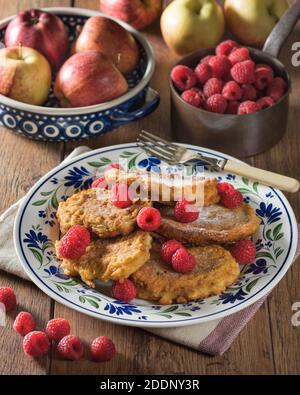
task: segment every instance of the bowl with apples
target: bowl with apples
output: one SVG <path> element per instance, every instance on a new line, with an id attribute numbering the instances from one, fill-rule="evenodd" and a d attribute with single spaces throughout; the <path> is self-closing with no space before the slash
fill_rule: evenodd
<path id="1" fill-rule="evenodd" d="M 159 94 L 148 85 L 154 71 L 155 63 L 153 51 L 150 45 L 143 35 L 124 22 L 96 11 L 74 8 L 59 7 L 36 10 L 21 11 L 18 15 L 0 21 L 0 123 L 6 128 L 30 138 L 38 140 L 57 141 L 78 140 L 92 137 L 109 131 L 129 122 L 143 118 L 155 110 L 159 103 Z"/>

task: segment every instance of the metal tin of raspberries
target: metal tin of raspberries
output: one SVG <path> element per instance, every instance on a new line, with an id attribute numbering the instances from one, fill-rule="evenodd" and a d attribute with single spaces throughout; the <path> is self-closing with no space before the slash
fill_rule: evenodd
<path id="1" fill-rule="evenodd" d="M 47 101 L 44 106 L 37 106 L 24 103 L 0 95 L 0 123 L 5 127 L 17 133 L 36 140 L 58 141 L 77 140 L 88 138 L 96 135 L 103 134 L 124 124 L 143 118 L 155 110 L 159 103 L 159 94 L 148 86 L 154 71 L 155 63 L 153 51 L 149 43 L 142 34 L 124 22 L 108 17 L 115 20 L 133 35 L 137 40 L 140 51 L 140 59 L 137 68 L 126 77 L 130 90 L 125 94 L 111 101 L 96 105 L 73 108 L 59 108 L 58 101 L 54 96 L 52 87 Z M 99 15 L 108 16 L 95 11 L 77 8 L 60 7 L 58 8 L 44 8 L 44 10 L 59 16 L 69 28 L 69 41 L 74 41 L 76 26 L 82 26 L 89 17 Z M 14 15 L 0 22 L 0 42 L 3 42 L 6 27 Z"/>

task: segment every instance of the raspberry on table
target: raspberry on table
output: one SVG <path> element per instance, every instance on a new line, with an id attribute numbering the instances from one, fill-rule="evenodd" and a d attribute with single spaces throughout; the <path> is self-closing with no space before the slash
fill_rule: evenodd
<path id="1" fill-rule="evenodd" d="M 247 60 L 235 64 L 231 69 L 231 75 L 234 80 L 240 84 L 250 84 L 255 82 L 255 77 L 254 73 L 255 69 L 255 63 L 251 60 Z"/>
<path id="2" fill-rule="evenodd" d="M 117 300 L 119 300 L 125 302 L 129 302 L 136 297 L 137 293 L 136 287 L 132 281 L 126 278 L 123 282 L 117 281 L 113 284 L 111 291 L 112 292 L 112 296 Z"/>
<path id="3" fill-rule="evenodd" d="M 255 245 L 251 240 L 247 239 L 243 240 L 241 240 L 236 242 L 230 249 L 230 251 L 232 255 L 236 260 L 239 264 L 248 264 L 254 261 L 254 260 L 256 256 L 256 249 Z"/>
<path id="4" fill-rule="evenodd" d="M 207 64 L 209 63 L 210 59 L 211 59 L 215 56 L 213 55 L 208 55 L 204 57 L 200 60 L 200 63 Z"/>
<path id="5" fill-rule="evenodd" d="M 59 246 L 59 252 L 62 257 L 66 259 L 77 259 L 81 257 L 85 252 L 86 248 L 90 242 L 90 234 L 87 228 L 83 226 L 79 225 L 73 225 L 67 232 L 60 241 Z"/>
<path id="6" fill-rule="evenodd" d="M 180 248 L 183 248 L 183 245 L 179 242 L 176 240 L 172 239 L 163 243 L 161 247 L 160 254 L 162 259 L 166 262 L 171 264 L 172 257 L 175 252 Z"/>
<path id="7" fill-rule="evenodd" d="M 111 360 L 115 357 L 116 353 L 116 349 L 114 344 L 112 340 L 109 338 L 105 336 L 100 336 L 93 340 L 91 344 L 90 350 L 92 359 L 96 362 L 107 362 Z"/>
<path id="8" fill-rule="evenodd" d="M 272 69 L 263 67 L 256 67 L 255 72 L 255 85 L 258 90 L 263 90 L 272 83 L 274 77 L 274 73 Z"/>
<path id="9" fill-rule="evenodd" d="M 260 109 L 261 110 L 269 107 L 275 104 L 274 100 L 270 97 L 269 96 L 265 96 L 261 98 L 256 102 Z"/>
<path id="10" fill-rule="evenodd" d="M 96 179 L 92 182 L 91 187 L 92 188 L 103 188 L 107 189 L 108 187 L 108 185 L 105 179 L 105 177 L 100 177 Z"/>
<path id="11" fill-rule="evenodd" d="M 6 312 L 13 311 L 11 310 L 15 309 L 17 301 L 16 300 L 16 296 L 13 289 L 9 287 L 0 287 L 0 303 L 2 303 L 5 307 Z"/>
<path id="12" fill-rule="evenodd" d="M 206 102 L 205 107 L 206 110 L 211 112 L 218 113 L 225 113 L 227 106 L 227 100 L 220 94 L 216 94 L 214 95 L 209 97 Z"/>
<path id="13" fill-rule="evenodd" d="M 50 342 L 47 336 L 44 332 L 40 331 L 33 331 L 25 335 L 23 342 L 23 349 L 25 353 L 29 356 L 34 357 L 38 357 L 47 354 L 50 348 Z"/>
<path id="14" fill-rule="evenodd" d="M 235 115 L 237 114 L 240 103 L 239 101 L 229 101 L 225 112 L 227 114 Z"/>
<path id="15" fill-rule="evenodd" d="M 83 356 L 84 352 L 84 347 L 78 336 L 72 335 L 67 335 L 61 339 L 57 346 L 57 350 L 58 354 L 64 359 L 69 360 L 75 361 L 73 360 L 78 360 Z"/>
<path id="16" fill-rule="evenodd" d="M 21 335 L 24 336 L 33 331 L 34 331 L 35 327 L 35 323 L 33 318 L 31 314 L 27 312 L 20 312 L 17 316 L 15 320 L 13 325 L 13 329 Z"/>
<path id="17" fill-rule="evenodd" d="M 234 209 L 240 207 L 243 203 L 243 197 L 241 193 L 238 190 L 234 189 L 229 189 L 224 191 L 223 191 L 221 195 L 221 204 L 225 207 L 229 209 Z"/>
<path id="18" fill-rule="evenodd" d="M 222 42 L 216 47 L 216 55 L 222 55 L 229 56 L 229 55 L 234 49 L 238 47 L 238 45 L 235 41 L 231 40 L 226 40 Z"/>
<path id="19" fill-rule="evenodd" d="M 196 85 L 197 81 L 197 78 L 193 70 L 186 66 L 182 65 L 177 65 L 172 69 L 171 74 L 171 78 L 175 86 L 179 91 L 183 91 L 191 88 Z"/>
<path id="20" fill-rule="evenodd" d="M 132 205 L 132 200 L 129 196 L 129 192 L 128 185 L 124 183 L 120 183 L 122 184 L 114 184 L 112 187 L 112 191 L 113 197 L 112 195 L 111 203 L 115 206 L 119 208 L 126 208 Z"/>
<path id="21" fill-rule="evenodd" d="M 177 201 L 174 210 L 174 215 L 177 221 L 184 223 L 187 223 L 192 222 L 198 219 L 199 215 L 199 210 L 194 211 L 190 211 L 187 206 L 192 205 L 191 203 L 184 199 L 180 201 Z"/>
<path id="22" fill-rule="evenodd" d="M 223 86 L 224 85 L 222 80 L 218 78 L 211 78 L 204 84 L 203 88 L 203 92 L 204 94 L 207 98 L 214 95 L 215 94 L 221 94 Z"/>
<path id="23" fill-rule="evenodd" d="M 241 103 L 238 110 L 238 114 L 241 115 L 249 114 L 251 113 L 258 112 L 260 109 L 257 103 L 253 101 L 249 101 L 249 100 Z"/>
<path id="24" fill-rule="evenodd" d="M 196 67 L 194 71 L 200 84 L 204 84 L 206 81 L 212 77 L 212 71 L 210 65 L 207 63 L 199 63 Z"/>
<path id="25" fill-rule="evenodd" d="M 52 319 L 48 321 L 46 328 L 46 333 L 48 336 L 50 340 L 52 340 L 57 343 L 64 337 L 70 334 L 71 328 L 69 323 L 66 319 L 60 318 L 55 318 L 57 319 Z"/>
<path id="26" fill-rule="evenodd" d="M 184 248 L 180 248 L 173 254 L 171 262 L 172 267 L 176 272 L 181 273 L 187 273 L 192 271 L 195 267 L 197 263 L 196 259 L 192 254 L 188 252 L 188 250 Z"/>
<path id="27" fill-rule="evenodd" d="M 241 99 L 244 101 L 248 100 L 252 101 L 256 99 L 257 95 L 257 93 L 256 89 L 253 85 L 247 84 L 243 84 L 241 87 L 242 91 L 242 95 Z"/>
<path id="28" fill-rule="evenodd" d="M 196 88 L 192 88 L 183 92 L 182 91 L 181 97 L 184 101 L 193 106 L 197 107 L 201 107 L 201 106 L 204 102 L 205 99 L 203 94 L 200 89 Z"/>
<path id="29" fill-rule="evenodd" d="M 219 182 L 217 185 L 218 193 L 221 194 L 229 190 L 235 189 L 233 188 L 235 187 L 231 184 L 226 182 Z"/>
<path id="30" fill-rule="evenodd" d="M 211 67 L 212 77 L 219 78 L 223 79 L 222 78 L 226 77 L 229 73 L 231 68 L 231 63 L 227 57 L 223 55 L 218 55 L 220 56 L 215 56 L 210 59 L 208 64 Z"/>
<path id="31" fill-rule="evenodd" d="M 160 227 L 161 221 L 161 215 L 159 210 L 153 207 L 143 207 L 139 212 L 137 216 L 137 224 L 140 229 L 151 232 L 156 230 Z"/>
<path id="32" fill-rule="evenodd" d="M 228 58 L 232 65 L 233 66 L 237 63 L 247 60 L 249 60 L 251 59 L 249 50 L 247 49 L 249 48 L 242 47 L 241 48 L 237 48 L 232 50 L 228 57 Z"/>
<path id="33" fill-rule="evenodd" d="M 237 101 L 241 99 L 242 93 L 240 86 L 234 81 L 228 81 L 224 86 L 222 92 L 223 97 L 228 100 L 231 101 Z"/>

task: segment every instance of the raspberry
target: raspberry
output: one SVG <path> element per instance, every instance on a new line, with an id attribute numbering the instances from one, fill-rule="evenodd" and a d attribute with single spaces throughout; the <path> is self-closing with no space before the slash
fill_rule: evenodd
<path id="1" fill-rule="evenodd" d="M 108 185 L 105 179 L 105 177 L 102 177 L 95 179 L 92 184 L 91 187 L 92 188 L 103 188 L 107 189 L 108 187 Z"/>
<path id="2" fill-rule="evenodd" d="M 257 103 L 253 101 L 246 101 L 242 103 L 241 103 L 238 110 L 238 114 L 241 115 L 252 113 L 259 111 L 260 109 Z"/>
<path id="3" fill-rule="evenodd" d="M 240 99 L 242 94 L 242 92 L 240 86 L 234 81 L 228 81 L 224 86 L 222 92 L 223 97 L 225 97 L 225 99 L 232 101 L 236 101 Z"/>
<path id="4" fill-rule="evenodd" d="M 274 76 L 273 70 L 269 68 L 261 67 L 256 67 L 255 72 L 255 85 L 257 89 L 262 90 L 263 90 L 272 83 Z"/>
<path id="5" fill-rule="evenodd" d="M 113 196 L 111 202 L 113 205 L 119 208 L 126 208 L 132 205 L 132 201 L 130 197 L 129 198 L 128 185 L 123 183 L 121 184 L 116 184 L 112 186 L 112 192 Z"/>
<path id="6" fill-rule="evenodd" d="M 248 240 L 241 240 L 235 243 L 230 249 L 230 251 L 232 255 L 236 260 L 239 264 L 248 264 L 254 261 L 254 260 L 256 256 L 256 249 L 255 245 L 252 241 L 247 239 Z"/>
<path id="7" fill-rule="evenodd" d="M 46 327 L 46 332 L 50 340 L 52 340 L 56 342 L 57 343 L 64 337 L 70 334 L 71 328 L 69 322 L 65 319 L 61 318 L 57 318 L 55 319 L 49 320 Z"/>
<path id="8" fill-rule="evenodd" d="M 281 83 L 278 83 L 275 78 L 268 88 L 266 92 L 268 97 L 271 97 L 276 103 L 284 94 L 284 90 Z"/>
<path id="9" fill-rule="evenodd" d="M 161 215 L 159 210 L 155 208 L 151 207 L 143 207 L 139 212 L 137 216 L 137 225 L 142 229 L 146 231 L 153 231 L 157 230 L 160 226 L 161 222 Z"/>
<path id="10" fill-rule="evenodd" d="M 84 226 L 78 225 L 73 225 L 67 232 L 60 241 L 59 246 L 59 252 L 62 257 L 66 259 L 77 259 L 81 257 L 85 252 L 86 248 L 90 242 L 90 234 L 88 230 Z"/>
<path id="11" fill-rule="evenodd" d="M 192 271 L 195 267 L 197 263 L 195 257 L 184 248 L 180 248 L 173 254 L 171 262 L 172 267 L 176 272 L 181 273 L 187 273 Z"/>
<path id="12" fill-rule="evenodd" d="M 207 101 L 205 107 L 207 111 L 218 113 L 225 113 L 227 106 L 227 100 L 220 94 L 215 94 L 207 99 Z"/>
<path id="13" fill-rule="evenodd" d="M 242 96 L 241 98 L 243 101 L 248 100 L 255 100 L 257 96 L 257 92 L 254 86 L 249 84 L 243 84 L 242 87 Z"/>
<path id="14" fill-rule="evenodd" d="M 204 57 L 200 60 L 200 63 L 204 64 L 208 64 L 210 60 L 211 59 L 215 56 L 213 55 L 208 55 Z"/>
<path id="15" fill-rule="evenodd" d="M 225 192 L 229 190 L 230 190 L 234 189 L 233 185 L 229 183 L 225 182 L 219 182 L 217 185 L 218 192 L 220 195 Z"/>
<path id="16" fill-rule="evenodd" d="M 12 311 L 16 306 L 16 296 L 13 289 L 8 287 L 1 287 L 0 290 L 0 303 L 4 304 L 6 312 Z"/>
<path id="17" fill-rule="evenodd" d="M 38 357 L 47 354 L 50 348 L 50 344 L 49 340 L 47 336 L 44 332 L 38 331 L 32 331 L 25 336 L 23 342 L 23 349 L 25 353 L 29 356 L 34 357 Z"/>
<path id="18" fill-rule="evenodd" d="M 78 337 L 74 335 L 67 335 L 61 339 L 57 346 L 57 350 L 59 355 L 63 358 L 67 360 L 78 360 L 83 356 L 84 352 L 84 348 L 82 343 Z"/>
<path id="19" fill-rule="evenodd" d="M 229 101 L 225 112 L 227 114 L 235 115 L 237 114 L 240 103 L 241 102 L 235 101 Z"/>
<path id="20" fill-rule="evenodd" d="M 203 92 L 204 94 L 207 98 L 215 94 L 221 94 L 223 86 L 223 81 L 220 79 L 216 78 L 212 78 L 208 80 L 203 87 Z"/>
<path id="21" fill-rule="evenodd" d="M 200 107 L 203 103 L 205 99 L 204 100 L 204 96 L 200 89 L 196 88 L 191 88 L 191 89 L 184 91 L 181 95 L 182 99 L 189 104 L 194 106 L 196 107 Z"/>
<path id="22" fill-rule="evenodd" d="M 223 191 L 221 195 L 221 204 L 225 207 L 230 209 L 234 209 L 240 207 L 243 203 L 243 197 L 241 193 L 238 190 L 234 189 L 229 189 L 224 191 Z"/>
<path id="23" fill-rule="evenodd" d="M 240 62 L 235 64 L 231 69 L 231 75 L 233 79 L 237 82 L 241 84 L 250 84 L 255 82 L 255 75 L 254 77 L 255 66 L 254 62 L 251 60 L 245 60 L 247 61 Z"/>
<path id="24" fill-rule="evenodd" d="M 280 87 L 285 91 L 287 87 L 287 83 L 286 82 L 283 78 L 279 77 L 275 77 L 273 81 L 273 83 L 276 87 Z"/>
<path id="25" fill-rule="evenodd" d="M 250 60 L 250 54 L 248 48 L 242 47 L 241 48 L 237 48 L 232 50 L 233 51 L 229 54 L 228 58 L 232 65 L 233 66 L 238 63 L 246 60 Z"/>
<path id="26" fill-rule="evenodd" d="M 175 252 L 180 248 L 183 248 L 182 244 L 179 242 L 175 240 L 169 240 L 162 244 L 160 252 L 162 258 L 165 262 L 170 263 L 171 263 L 172 257 Z"/>
<path id="27" fill-rule="evenodd" d="M 204 84 L 206 81 L 212 77 L 212 72 L 211 68 L 208 63 L 199 63 L 196 67 L 194 71 L 200 84 Z"/>
<path id="28" fill-rule="evenodd" d="M 90 348 L 91 354 L 92 359 L 97 362 L 107 362 L 113 359 L 116 354 L 116 349 L 114 344 L 112 340 L 105 336 L 101 336 L 95 339 L 94 339 L 92 343 Z"/>
<path id="29" fill-rule="evenodd" d="M 212 73 L 212 77 L 219 78 L 223 78 L 229 74 L 231 68 L 231 64 L 227 57 L 223 55 L 218 55 L 220 56 L 215 56 L 210 59 L 208 64 L 211 68 Z"/>
<path id="30" fill-rule="evenodd" d="M 261 110 L 269 107 L 275 104 L 274 100 L 271 97 L 267 96 L 265 96 L 261 98 L 256 102 L 260 109 Z"/>
<path id="31" fill-rule="evenodd" d="M 21 335 L 24 336 L 28 334 L 30 332 L 34 331 L 35 327 L 35 323 L 33 318 L 31 314 L 27 312 L 20 312 L 17 316 L 15 320 L 13 325 L 13 329 Z"/>
<path id="32" fill-rule="evenodd" d="M 191 203 L 184 199 L 180 201 L 177 201 L 174 210 L 174 215 L 175 217 L 179 222 L 186 223 L 192 222 L 198 219 L 199 215 L 199 211 L 189 211 L 187 206 L 192 204 Z"/>
<path id="33" fill-rule="evenodd" d="M 113 284 L 111 292 L 112 292 L 112 296 L 117 300 L 119 300 L 125 302 L 129 302 L 136 297 L 137 293 L 136 287 L 135 286 L 132 281 L 128 280 L 130 279 L 125 279 L 123 282 L 117 281 Z"/>
<path id="34" fill-rule="evenodd" d="M 216 47 L 216 55 L 223 55 L 227 56 L 231 53 L 234 48 L 238 47 L 238 45 L 235 41 L 231 40 L 227 40 L 222 42 Z"/>
<path id="35" fill-rule="evenodd" d="M 197 78 L 193 70 L 186 66 L 182 65 L 178 65 L 173 68 L 171 72 L 171 78 L 175 86 L 179 91 L 183 91 L 191 88 L 196 85 L 197 81 Z"/>
<path id="36" fill-rule="evenodd" d="M 116 163 L 112 163 L 114 164 L 109 164 L 106 168 L 106 170 L 109 170 L 114 168 L 115 169 L 123 170 L 123 168 L 120 164 Z"/>

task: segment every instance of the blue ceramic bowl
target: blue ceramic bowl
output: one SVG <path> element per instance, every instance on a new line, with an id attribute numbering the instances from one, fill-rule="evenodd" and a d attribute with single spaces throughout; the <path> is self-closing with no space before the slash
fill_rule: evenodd
<path id="1" fill-rule="evenodd" d="M 17 133 L 36 140 L 59 141 L 78 140 L 105 133 L 122 125 L 143 118 L 152 112 L 159 105 L 159 94 L 149 87 L 149 82 L 154 70 L 155 64 L 153 50 L 144 36 L 127 24 L 117 20 L 116 21 L 134 35 L 139 45 L 140 51 L 140 60 L 137 68 L 126 78 L 130 89 L 127 93 L 118 98 L 102 104 L 75 108 L 60 108 L 52 90 L 44 106 L 29 105 L 0 95 L 0 123 L 5 127 Z M 97 15 L 105 15 L 98 12 L 84 9 L 59 7 L 61 8 L 45 8 L 45 10 L 55 14 L 60 17 L 69 28 L 69 36 L 70 42 L 74 40 L 76 26 L 83 25 L 89 17 Z M 10 17 L 0 22 L 0 42 L 2 42 L 7 24 L 14 17 Z"/>

